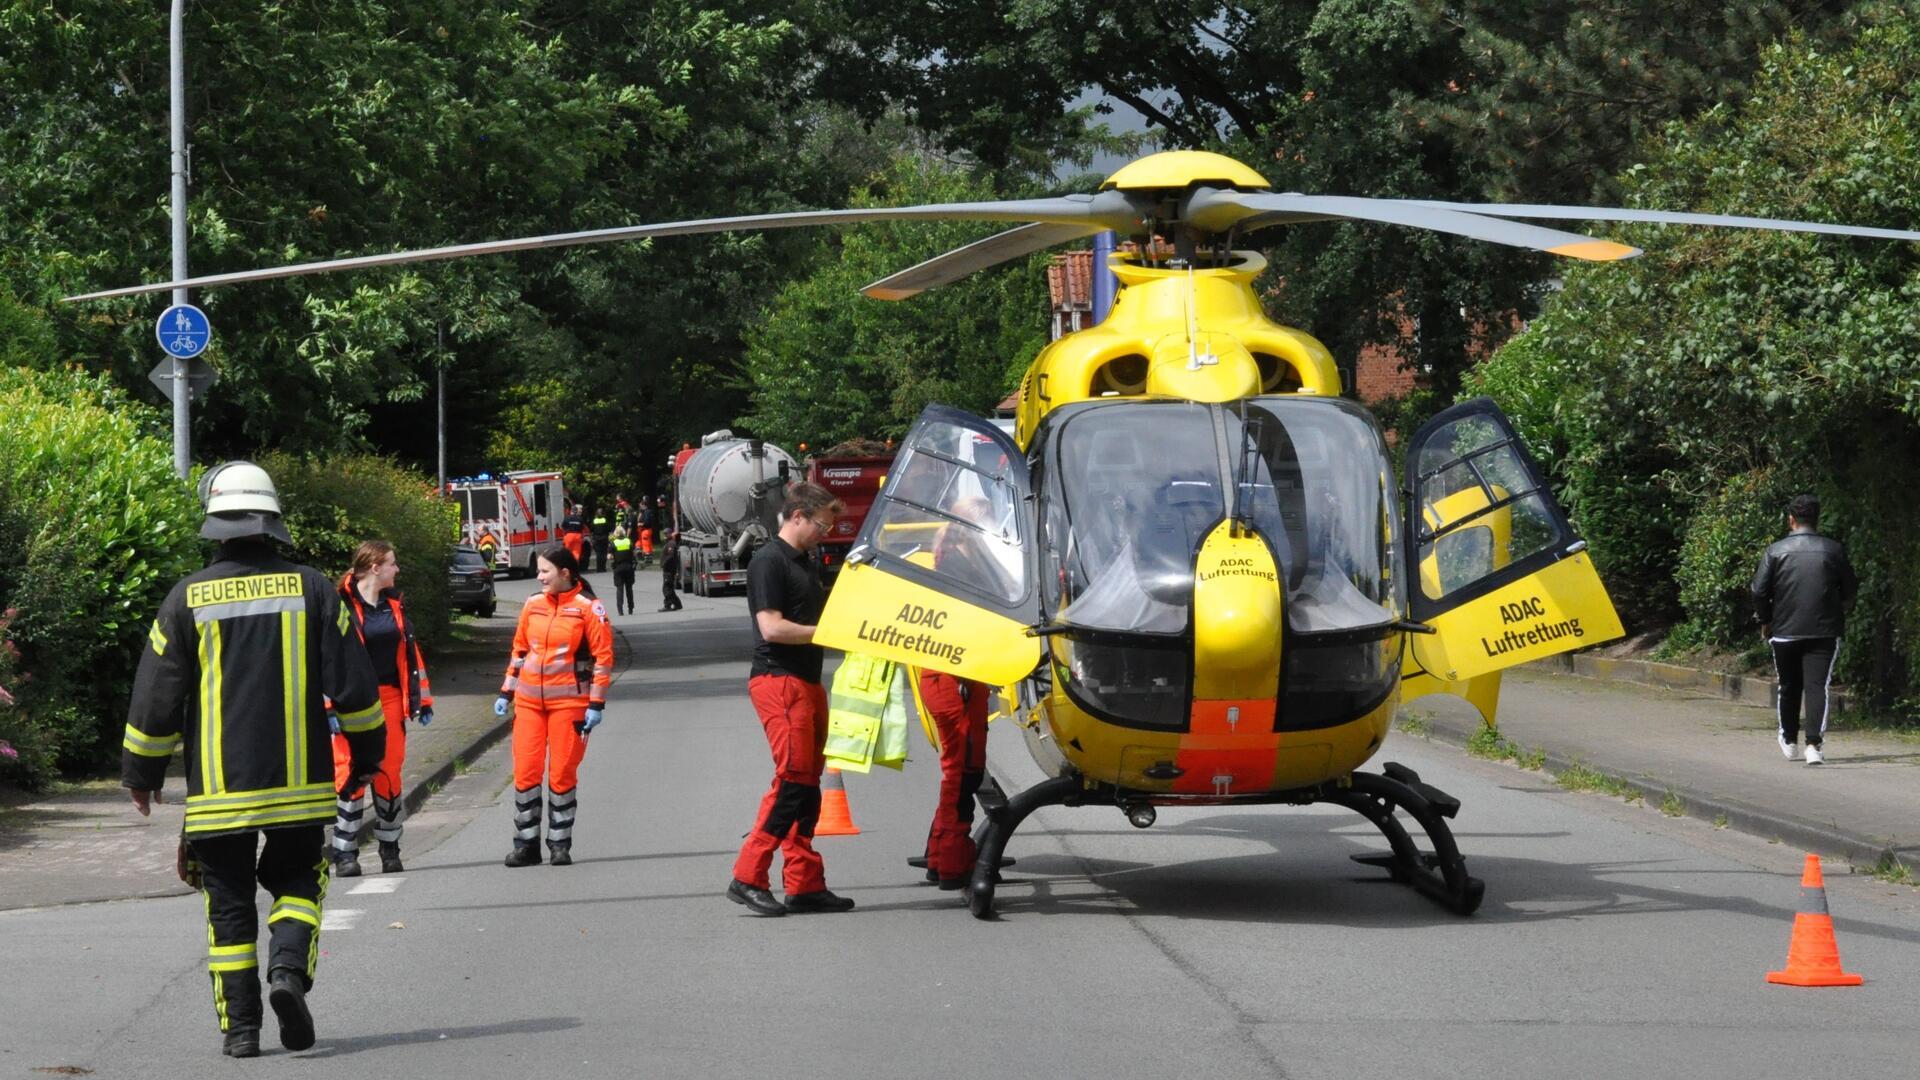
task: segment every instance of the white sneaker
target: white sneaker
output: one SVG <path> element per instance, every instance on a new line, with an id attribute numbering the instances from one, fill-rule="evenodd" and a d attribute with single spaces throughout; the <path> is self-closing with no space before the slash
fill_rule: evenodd
<path id="1" fill-rule="evenodd" d="M 1776 731 L 1776 741 L 1786 760 L 1791 761 L 1798 759 L 1798 748 L 1795 742 L 1788 741 L 1783 734 Z"/>
<path id="2" fill-rule="evenodd" d="M 1820 747 L 1810 745 L 1806 747 L 1805 757 L 1807 765 L 1814 766 L 1824 764 L 1824 759 L 1822 751 Z"/>

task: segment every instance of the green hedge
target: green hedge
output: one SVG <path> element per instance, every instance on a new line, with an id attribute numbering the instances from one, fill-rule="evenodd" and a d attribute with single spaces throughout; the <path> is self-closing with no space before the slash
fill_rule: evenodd
<path id="1" fill-rule="evenodd" d="M 406 598 L 408 614 L 422 643 L 430 646 L 441 640 L 451 621 L 446 574 L 458 533 L 458 507 L 437 495 L 433 481 L 386 458 L 367 455 L 344 455 L 319 459 L 272 452 L 256 460 L 275 481 L 294 548 L 293 557 L 336 579 L 347 571 L 354 548 L 364 539 L 385 539 L 394 545 L 401 572 L 396 585 Z"/>
<path id="2" fill-rule="evenodd" d="M 1881 715 L 1920 720 L 1920 501 L 1912 495 L 1911 462 L 1920 459 L 1920 268 L 1908 244 L 1756 232 L 1622 225 L 1605 234 L 1645 248 L 1646 256 L 1625 263 L 1569 267 L 1546 309 L 1471 380 L 1503 403 L 1548 459 L 1566 503 L 1581 515 L 1606 583 L 1636 630 L 1673 626 L 1676 644 L 1758 645 L 1745 587 L 1766 546 L 1784 532 L 1783 505 L 1798 490 L 1821 497 L 1823 531 L 1846 544 L 1861 583 L 1835 672 Z M 1855 47 L 1824 52 L 1795 37 L 1766 52 L 1749 100 L 1672 126 L 1646 146 L 1647 159 L 1621 177 L 1631 205 L 1879 225 L 1902 225 L 1920 216 L 1920 112 L 1920 15 L 1891 6 L 1878 8 Z"/>
<path id="3" fill-rule="evenodd" d="M 132 680 L 152 617 L 175 580 L 205 565 L 212 548 L 197 535 L 202 514 L 191 486 L 174 477 L 163 415 L 124 398 L 104 378 L 73 370 L 0 369 L 0 553 L 0 660 L 0 783 L 37 787 L 58 775 L 100 768 L 115 758 Z M 296 559 L 338 576 L 360 540 L 379 536 L 396 544 L 411 615 L 423 640 L 432 645 L 447 629 L 446 569 L 458 519 L 453 504 L 436 498 L 432 482 L 385 459 L 362 455 L 311 460 L 270 453 L 260 459 L 281 492 Z"/>
<path id="4" fill-rule="evenodd" d="M 0 527 L 0 608 L 7 611 L 0 679 L 17 703 L 0 707 L 0 736 L 14 753 L 0 752 L 0 779 L 28 785 L 43 783 L 58 771 L 86 768 L 104 760 L 116 748 L 131 679 L 150 621 L 173 581 L 200 564 L 199 514 L 192 490 L 172 474 L 171 445 L 151 436 L 152 419 L 112 389 L 105 379 L 74 371 L 36 372 L 13 367 L 0 370 Z"/>

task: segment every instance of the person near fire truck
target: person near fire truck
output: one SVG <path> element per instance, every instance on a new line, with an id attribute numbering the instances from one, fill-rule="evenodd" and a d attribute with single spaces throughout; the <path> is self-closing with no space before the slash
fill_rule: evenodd
<path id="1" fill-rule="evenodd" d="M 611 545 L 611 534 L 616 522 L 602 504 L 595 512 L 591 522 L 591 534 L 595 572 L 606 572 L 608 568 L 608 558 Z"/>
<path id="2" fill-rule="evenodd" d="M 636 570 L 635 562 L 636 552 L 632 537 L 624 525 L 616 525 L 610 537 L 610 544 L 613 550 L 612 567 L 616 596 L 616 614 L 623 615 L 637 613 L 634 589 Z"/>
<path id="3" fill-rule="evenodd" d="M 404 609 L 403 597 L 393 588 L 400 569 L 392 543 L 375 538 L 359 544 L 339 588 L 343 607 L 348 611 L 359 642 L 366 650 L 376 673 L 386 729 L 385 756 L 370 784 L 351 788 L 351 751 L 345 736 L 336 729 L 333 741 L 336 789 L 340 790 L 330 851 L 335 877 L 361 877 L 358 847 L 366 812 L 372 808 L 382 873 L 404 873 L 400 852 L 404 790 L 401 785 L 409 721 L 424 727 L 433 721 L 433 703 L 424 658 Z M 337 729 L 339 723 L 330 715 L 330 725 Z"/>
<path id="4" fill-rule="evenodd" d="M 583 573 L 585 565 L 585 528 L 581 506 L 577 503 L 569 504 L 567 515 L 561 521 L 562 543 Z"/>
<path id="5" fill-rule="evenodd" d="M 679 536 L 677 532 L 668 532 L 662 552 L 661 564 L 663 602 L 658 612 L 670 612 L 682 610 L 684 606 L 676 591 L 681 567 L 681 556 Z"/>
<path id="6" fill-rule="evenodd" d="M 523 868 L 540 862 L 542 785 L 545 781 L 549 861 L 556 866 L 569 865 L 577 803 L 577 774 L 590 734 L 602 721 L 614 663 L 613 635 L 604 607 L 583 579 L 577 559 L 562 545 L 543 550 L 537 560 L 540 589 L 524 603 L 515 635 L 509 666 L 494 708 L 497 717 L 513 712 L 514 840 L 504 865 Z"/>

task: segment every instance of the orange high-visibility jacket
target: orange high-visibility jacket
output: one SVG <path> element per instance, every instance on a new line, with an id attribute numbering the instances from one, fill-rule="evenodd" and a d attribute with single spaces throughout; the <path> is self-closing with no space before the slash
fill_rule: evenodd
<path id="1" fill-rule="evenodd" d="M 578 586 L 555 598 L 543 590 L 528 598 L 521 612 L 501 693 L 544 707 L 604 707 L 613 667 L 614 656 L 612 632 L 602 603 L 586 596 Z"/>
<path id="2" fill-rule="evenodd" d="M 402 597 L 395 590 L 388 590 L 386 595 L 400 633 L 396 660 L 403 700 L 407 701 L 409 717 L 417 717 L 421 711 L 432 707 L 433 702 L 424 658 L 405 616 Z M 365 644 L 365 606 L 349 572 L 340 581 L 339 592 L 352 614 L 352 620 L 361 643 Z"/>

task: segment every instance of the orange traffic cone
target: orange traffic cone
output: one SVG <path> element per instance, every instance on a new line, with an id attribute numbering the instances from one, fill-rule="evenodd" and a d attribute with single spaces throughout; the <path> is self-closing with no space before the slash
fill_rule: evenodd
<path id="1" fill-rule="evenodd" d="M 828 766 L 822 778 L 821 791 L 822 800 L 820 816 L 814 831 L 815 836 L 848 835 L 858 835 L 861 831 L 851 819 L 850 810 L 840 769 Z"/>
<path id="2" fill-rule="evenodd" d="M 1800 910 L 1796 915 L 1790 941 L 1788 961 L 1784 971 L 1769 972 L 1766 977 L 1769 983 L 1806 987 L 1862 985 L 1863 976 L 1843 972 L 1825 895 L 1821 865 L 1818 855 L 1807 854 L 1802 878 Z"/>

